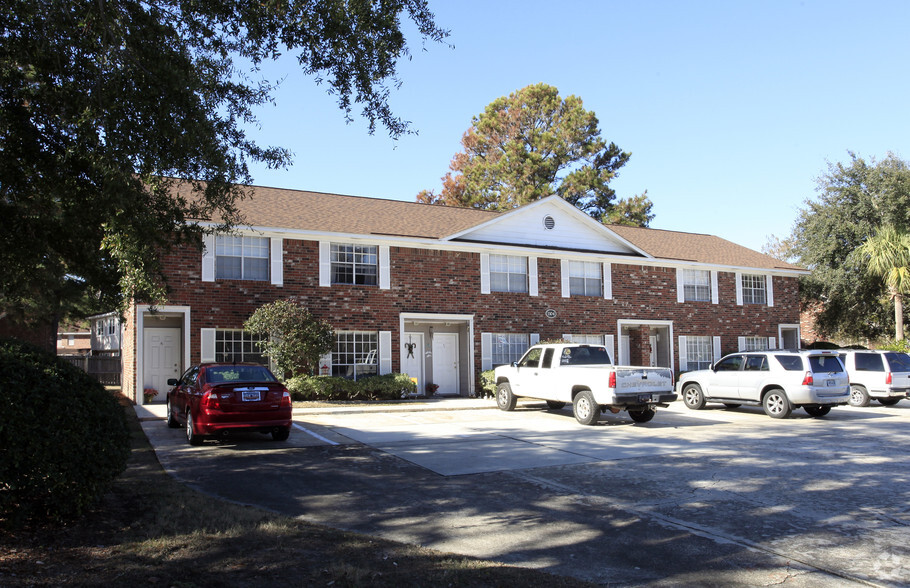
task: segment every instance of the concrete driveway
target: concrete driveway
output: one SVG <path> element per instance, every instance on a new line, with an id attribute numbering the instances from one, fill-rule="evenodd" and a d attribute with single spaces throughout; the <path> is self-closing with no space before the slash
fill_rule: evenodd
<path id="1" fill-rule="evenodd" d="M 438 549 L 526 566 L 605 584 L 627 586 L 718 585 L 762 586 L 779 583 L 795 586 L 910 585 L 910 400 L 893 407 L 837 408 L 823 419 L 812 419 L 797 410 L 794 418 L 774 421 L 755 408 L 690 411 L 677 402 L 646 424 L 635 424 L 622 414 L 604 416 L 595 428 L 578 425 L 568 409 L 550 412 L 530 403 L 509 414 L 496 410 L 490 401 L 451 400 L 423 410 L 351 412 L 295 411 L 295 430 L 287 443 L 254 434 L 200 447 L 188 447 L 181 431 L 168 429 L 160 419 L 142 422 L 166 470 L 202 491 L 311 521 Z M 455 406 L 469 410 L 433 410 Z"/>

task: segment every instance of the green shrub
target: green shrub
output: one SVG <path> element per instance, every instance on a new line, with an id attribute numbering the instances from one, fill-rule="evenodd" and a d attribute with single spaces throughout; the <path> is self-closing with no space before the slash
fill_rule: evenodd
<path id="1" fill-rule="evenodd" d="M 298 376 L 287 380 L 286 385 L 294 401 L 358 400 L 371 400 L 400 399 L 415 392 L 416 386 L 406 374 L 395 374 L 366 377 L 356 381 L 330 376 Z"/>
<path id="2" fill-rule="evenodd" d="M 480 388 L 489 395 L 495 397 L 496 390 L 495 373 L 493 369 L 480 372 Z"/>
<path id="3" fill-rule="evenodd" d="M 104 493 L 111 483 L 125 468 L 130 452 L 130 439 L 124 411 L 114 396 L 90 376 L 39 348 L 17 341 L 0 341 L 0 521 L 12 527 L 30 521 L 57 521 L 78 516 Z"/>
<path id="4" fill-rule="evenodd" d="M 907 339 L 900 340 L 891 341 L 885 344 L 880 346 L 879 349 L 904 353 L 910 353 L 910 346 Z"/>

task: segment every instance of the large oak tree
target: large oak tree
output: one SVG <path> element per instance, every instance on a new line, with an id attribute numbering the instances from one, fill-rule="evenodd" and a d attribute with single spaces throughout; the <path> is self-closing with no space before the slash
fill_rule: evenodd
<path id="1" fill-rule="evenodd" d="M 550 195 L 557 194 L 598 220 L 645 226 L 653 219 L 650 200 L 644 194 L 616 203 L 615 191 L 608 185 L 631 155 L 612 143 L 607 143 L 601 136 L 598 119 L 594 113 L 585 109 L 581 99 L 573 95 L 562 98 L 555 87 L 543 83 L 528 86 L 494 101 L 480 114 L 472 119 L 472 125 L 462 137 L 463 150 L 455 154 L 450 164 L 450 171 L 444 178 L 441 193 L 425 190 L 417 195 L 417 202 L 463 206 L 491 210 L 507 210 Z"/>
<path id="2" fill-rule="evenodd" d="M 820 309 L 815 318 L 816 331 L 830 338 L 875 340 L 895 332 L 894 314 L 891 310 L 891 294 L 885 281 L 868 267 L 870 256 L 862 254 L 861 247 L 887 226 L 903 234 L 910 230 L 910 166 L 891 153 L 879 162 L 850 153 L 850 162 L 829 164 L 828 171 L 818 179 L 817 199 L 808 200 L 800 211 L 793 232 L 786 242 L 790 258 L 813 272 L 801 280 L 800 294 L 805 305 Z"/>
<path id="3" fill-rule="evenodd" d="M 409 132 L 408 123 L 392 114 L 388 104 L 389 89 L 397 85 L 396 62 L 409 53 L 401 18 L 412 20 L 423 40 L 442 41 L 448 34 L 436 26 L 425 0 L 103 0 L 32 0 L 5 3 L 0 12 L 0 268 L 0 315 L 45 315 L 63 312 L 70 303 L 88 298 L 96 309 L 108 309 L 135 296 L 153 302 L 166 294 L 157 267 L 158 249 L 180 241 L 197 241 L 201 230 L 192 219 L 211 219 L 229 225 L 240 222 L 235 203 L 245 195 L 237 184 L 251 184 L 248 164 L 258 161 L 277 168 L 292 161 L 285 148 L 259 146 L 245 129 L 254 128 L 256 107 L 272 101 L 276 81 L 263 78 L 258 66 L 285 53 L 295 55 L 302 70 L 327 86 L 347 118 L 358 107 L 373 131 L 380 124 L 394 137 Z M 169 177 L 196 180 L 196 194 L 188 198 L 175 197 Z"/>

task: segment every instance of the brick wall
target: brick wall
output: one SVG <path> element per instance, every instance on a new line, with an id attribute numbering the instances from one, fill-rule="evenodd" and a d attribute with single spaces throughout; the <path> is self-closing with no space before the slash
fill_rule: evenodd
<path id="1" fill-rule="evenodd" d="M 201 254 L 196 248 L 184 247 L 163 258 L 169 277 L 169 304 L 191 306 L 191 362 L 200 361 L 200 328 L 241 328 L 245 319 L 259 306 L 285 297 L 301 300 L 313 314 L 341 330 L 381 330 L 393 332 L 393 349 L 399 349 L 399 313 L 474 314 L 475 370 L 480 371 L 480 333 L 485 332 L 539 333 L 543 340 L 572 333 L 617 335 L 617 320 L 673 321 L 674 337 L 685 335 L 721 336 L 723 353 L 736 351 L 738 336 L 778 337 L 778 324 L 799 324 L 797 278 L 774 277 L 774 306 L 735 304 L 735 277 L 733 272 L 720 272 L 718 281 L 720 304 L 705 302 L 677 303 L 675 268 L 612 263 L 613 298 L 561 296 L 560 260 L 538 258 L 539 297 L 515 293 L 480 294 L 480 259 L 477 253 L 391 247 L 391 288 L 337 285 L 330 288 L 318 286 L 318 242 L 284 239 L 284 286 L 258 281 L 201 282 Z M 131 349 L 135 349 L 135 333 L 126 333 L 124 343 L 124 386 Z M 393 352 L 393 370 L 399 370 L 399 355 Z M 555 311 L 555 318 L 546 317 L 547 310 Z M 647 342 L 646 331 L 637 334 Z M 135 316 L 128 323 L 135 326 Z"/>

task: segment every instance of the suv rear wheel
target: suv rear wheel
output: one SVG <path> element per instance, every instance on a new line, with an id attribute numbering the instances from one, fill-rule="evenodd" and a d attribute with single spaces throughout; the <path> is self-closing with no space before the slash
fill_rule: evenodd
<path id="1" fill-rule="evenodd" d="M 762 402 L 763 408 L 766 414 L 772 418 L 781 419 L 786 418 L 791 414 L 792 410 L 788 398 L 782 389 L 772 389 L 766 393 Z"/>

